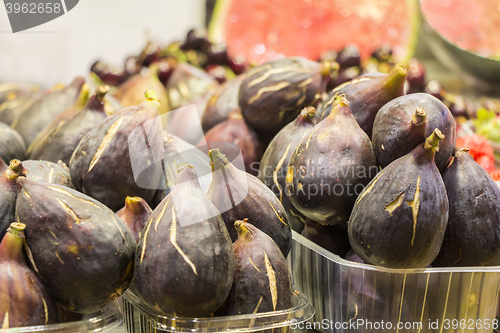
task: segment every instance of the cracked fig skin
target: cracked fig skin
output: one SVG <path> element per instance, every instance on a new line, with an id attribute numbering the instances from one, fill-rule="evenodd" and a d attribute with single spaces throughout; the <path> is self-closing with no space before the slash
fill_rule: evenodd
<path id="1" fill-rule="evenodd" d="M 17 193 L 16 181 L 19 176 L 26 176 L 27 169 L 25 169 L 20 161 L 15 159 L 11 161 L 8 168 L 0 157 L 0 241 L 1 241 L 9 226 L 16 218 L 15 212 Z"/>
<path id="2" fill-rule="evenodd" d="M 231 292 L 221 308 L 214 314 L 217 316 L 238 315 L 285 310 L 293 307 L 293 291 L 289 269 L 285 258 L 276 244 L 270 237 L 245 220 L 243 221 L 236 221 L 234 225 L 238 233 L 238 238 L 233 246 L 235 261 L 235 274 Z"/>
<path id="3" fill-rule="evenodd" d="M 234 274 L 234 259 L 231 240 L 225 225 L 218 211 L 201 190 L 196 173 L 191 165 L 187 165 L 179 172 L 174 189 L 153 212 L 148 221 L 139 241 L 134 269 L 134 291 L 146 305 L 160 313 L 177 315 L 181 317 L 208 317 L 219 308 L 230 292 Z"/>
<path id="4" fill-rule="evenodd" d="M 26 238 L 32 261 L 32 265 L 57 301 L 70 311 L 82 313 L 91 313 L 99 310 L 112 300 L 116 299 L 127 287 L 132 277 L 133 261 L 136 247 L 136 243 L 129 228 L 109 209 L 97 201 L 79 192 L 60 185 L 31 181 L 23 177 L 17 179 L 18 191 L 16 209 L 19 221 L 26 224 Z"/>
<path id="5" fill-rule="evenodd" d="M 24 236 L 25 225 L 21 223 L 12 223 L 8 229 L 6 234 L 0 244 L 0 330 L 16 327 L 20 327 L 53 324 L 57 322 L 58 318 L 58 311 L 55 302 L 34 271 L 29 268 L 26 263 L 23 256 Z"/>
<path id="6" fill-rule="evenodd" d="M 348 224 L 349 241 L 353 249 L 364 262 L 390 268 L 414 268 L 427 267 L 436 257 L 442 244 L 448 220 L 449 206 L 445 185 L 434 161 L 435 152 L 439 146 L 439 142 L 445 138 L 436 128 L 427 139 L 408 154 L 394 161 L 376 175 L 374 179 L 366 186 L 357 199 Z"/>

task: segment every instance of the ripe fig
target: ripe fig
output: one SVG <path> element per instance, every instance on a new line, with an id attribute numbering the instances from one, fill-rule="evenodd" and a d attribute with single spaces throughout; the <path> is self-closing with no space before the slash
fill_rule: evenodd
<path id="1" fill-rule="evenodd" d="M 67 187 L 74 188 L 70 178 L 70 171 L 66 164 L 61 161 L 56 163 L 45 161 L 25 160 L 23 164 L 27 171 L 25 176 L 28 180 L 49 183 L 66 186 Z"/>
<path id="2" fill-rule="evenodd" d="M 404 86 L 406 79 L 406 69 L 401 65 L 396 65 L 389 74 L 375 73 L 369 73 L 340 85 L 333 89 L 328 96 L 327 101 L 316 114 L 318 121 L 326 118 L 335 106 L 335 97 L 341 94 L 345 94 L 353 115 L 361 128 L 371 137 L 374 120 L 379 109 L 394 98 L 404 95 Z"/>
<path id="3" fill-rule="evenodd" d="M 137 247 L 134 270 L 134 290 L 144 303 L 160 312 L 187 317 L 208 317 L 223 303 L 230 291 L 234 274 L 234 259 L 231 240 L 223 221 L 214 205 L 210 202 L 201 190 L 195 170 L 188 164 L 179 172 L 174 189 L 153 212 L 148 221 Z"/>
<path id="4" fill-rule="evenodd" d="M 249 217 L 249 222 L 272 238 L 286 257 L 291 249 L 292 238 L 291 231 L 285 211 L 275 194 L 257 178 L 243 171 L 238 169 L 217 149 L 211 149 L 209 155 L 211 160 L 212 174 L 212 181 L 207 191 L 207 196 L 217 208 L 220 211 L 233 242 L 237 239 L 236 229 L 232 228 L 234 222 L 243 216 Z"/>
<path id="5" fill-rule="evenodd" d="M 0 122 L 0 158 L 6 161 L 9 161 L 13 159 L 18 159 L 23 160 L 26 154 L 26 147 L 23 139 L 19 133 L 11 128 L 7 125 Z"/>
<path id="6" fill-rule="evenodd" d="M 205 138 L 197 145 L 201 147 L 205 141 L 210 147 L 210 143 L 225 142 L 234 144 L 234 148 L 240 147 L 246 171 L 256 177 L 258 173 L 258 165 L 262 156 L 262 150 L 257 135 L 254 130 L 247 125 L 241 114 L 241 111 L 237 108 L 231 112 L 227 120 L 224 121 L 215 126 L 205 134 Z"/>
<path id="7" fill-rule="evenodd" d="M 305 136 L 293 152 L 288 165 L 286 179 L 286 192 L 291 202 L 304 216 L 323 224 L 345 224 L 348 220 L 355 201 L 358 195 L 364 187 L 374 177 L 378 170 L 374 153 L 370 140 L 366 134 L 359 126 L 350 110 L 350 104 L 344 95 L 340 95 L 337 102 L 328 117 L 315 126 L 309 135 Z"/>
<path id="8" fill-rule="evenodd" d="M 301 233 L 304 228 L 305 218 L 293 205 L 285 192 L 285 181 L 288 163 L 293 152 L 302 139 L 311 132 L 314 126 L 314 115 L 316 111 L 314 107 L 307 107 L 302 110 L 295 120 L 284 127 L 273 139 L 267 148 L 261 161 L 258 178 L 276 194 L 286 211 L 289 223 L 292 229 Z"/>
<path id="9" fill-rule="evenodd" d="M 76 148 L 70 161 L 70 172 L 72 181 L 76 189 L 100 201 L 114 211 L 121 209 L 127 196 L 140 196 L 150 203 L 161 179 L 161 165 L 155 161 L 161 155 L 162 147 L 161 120 L 158 116 L 158 108 L 160 104 L 154 92 L 146 91 L 146 101 L 139 105 L 127 108 L 109 117 L 97 126 L 90 130 L 82 139 Z M 143 131 L 147 132 L 147 138 L 145 138 Z"/>
<path id="10" fill-rule="evenodd" d="M 341 257 L 345 256 L 351 248 L 346 227 L 342 225 L 324 225 L 307 218 L 305 222 L 305 227 L 301 234 L 306 238 L 329 251 Z"/>
<path id="11" fill-rule="evenodd" d="M 55 163 L 60 160 L 66 164 L 68 164 L 75 149 L 83 137 L 92 129 L 99 125 L 106 118 L 104 97 L 110 87 L 106 86 L 101 86 L 96 89 L 95 94 L 86 103 L 82 109 L 78 110 L 76 114 L 71 115 L 66 119 L 60 119 L 57 123 L 53 123 L 48 127 L 54 127 L 43 137 L 38 136 L 29 149 L 29 155 L 31 159 L 51 161 Z"/>
<path id="12" fill-rule="evenodd" d="M 120 103 L 124 107 L 128 107 L 137 105 L 143 102 L 144 98 L 144 92 L 150 90 L 155 91 L 158 97 L 156 98 L 161 102 L 158 113 L 163 114 L 169 111 L 167 93 L 164 86 L 158 78 L 158 64 L 152 64 L 150 68 L 145 70 L 138 74 L 134 75 L 120 85 L 118 91 L 113 95 Z"/>
<path id="13" fill-rule="evenodd" d="M 272 137 L 297 116 L 304 107 L 313 105 L 317 100 L 317 95 L 322 93 L 324 89 L 325 78 L 329 75 L 329 67 L 319 63 L 298 57 L 291 57 L 270 61 L 254 68 L 247 72 L 245 80 L 241 84 L 239 94 L 239 104 L 244 118 L 247 122 L 259 135 Z"/>
<path id="14" fill-rule="evenodd" d="M 136 244 L 129 228 L 109 209 L 99 202 L 79 192 L 64 186 L 33 181 L 21 177 L 17 179 L 18 191 L 16 210 L 20 222 L 26 224 L 26 238 L 33 267 L 58 302 L 70 311 L 81 313 L 91 313 L 99 310 L 124 292 L 132 278 L 133 266 Z"/>
<path id="15" fill-rule="evenodd" d="M 493 266 L 500 265 L 500 252 L 496 249 L 500 248 L 500 190 L 496 183 L 484 169 L 474 161 L 473 157 L 468 153 L 468 149 L 455 148 L 451 164 L 442 174 L 449 202 L 449 217 L 443 242 L 437 258 L 433 261 L 432 266 L 460 267 L 469 266 Z"/>
<path id="16" fill-rule="evenodd" d="M 1 104 L 0 105 L 0 121 L 10 126 L 14 120 L 16 118 L 25 111 L 35 102 L 37 98 L 42 94 L 36 93 L 31 94 L 19 97 L 13 100 L 8 100 Z"/>
<path id="17" fill-rule="evenodd" d="M 228 118 L 231 111 L 239 107 L 238 102 L 238 95 L 241 83 L 245 79 L 245 75 L 240 75 L 235 78 L 225 83 L 216 89 L 215 93 L 211 97 L 203 114 L 201 122 L 203 130 L 206 133 L 207 132 L 216 125 L 224 121 Z"/>
<path id="18" fill-rule="evenodd" d="M 152 212 L 151 208 L 149 206 L 143 198 L 137 197 L 127 197 L 125 200 L 125 206 L 115 214 L 129 227 L 136 242 L 138 242 L 140 238 L 142 232 L 148 219 Z"/>
<path id="19" fill-rule="evenodd" d="M 158 191 L 156 193 L 153 200 L 153 206 L 156 207 L 170 192 L 174 188 L 178 165 L 184 162 L 188 162 L 194 169 L 197 175 L 203 192 L 205 193 L 212 180 L 210 164 L 210 160 L 206 153 L 194 146 L 175 136 L 163 131 L 163 140 L 164 144 L 163 149 L 163 154 L 164 158 L 162 162 L 163 174 Z"/>
<path id="20" fill-rule="evenodd" d="M 23 165 L 19 160 L 13 159 L 10 163 L 8 169 L 2 160 L 2 166 L 5 168 L 2 172 L 0 169 L 0 240 L 2 239 L 11 223 L 16 220 L 15 212 L 17 193 L 16 179 L 21 176 L 26 176 L 26 170 Z"/>
<path id="21" fill-rule="evenodd" d="M 74 104 L 78 97 L 81 89 L 85 82 L 85 80 L 81 77 L 77 77 L 68 87 L 53 91 L 38 98 L 26 111 L 21 114 L 12 122 L 11 127 L 18 132 L 22 136 L 27 147 L 29 147 L 39 133 L 54 120 L 53 119 L 70 107 Z"/>
<path id="22" fill-rule="evenodd" d="M 217 81 L 208 75 L 206 72 L 187 63 L 181 63 L 173 72 L 169 80 L 167 85 L 168 101 L 170 110 L 174 110 L 182 106 L 190 104 L 193 101 L 205 95 L 207 91 L 213 91 L 218 85 Z M 200 110 L 200 114 L 204 111 Z"/>
<path id="23" fill-rule="evenodd" d="M 440 144 L 439 151 L 436 152 L 435 159 L 436 164 L 441 171 L 445 169 L 455 147 L 456 135 L 455 121 L 449 109 L 439 100 L 431 95 L 424 93 L 416 93 L 399 97 L 384 105 L 377 114 L 374 124 L 372 137 L 374 149 L 377 159 L 381 167 L 385 167 L 398 158 L 408 153 L 421 143 L 437 128 L 441 131 L 445 138 Z"/>
<path id="24" fill-rule="evenodd" d="M 449 205 L 444 183 L 434 161 L 435 152 L 439 149 L 439 143 L 445 138 L 437 127 L 427 140 L 418 146 L 408 154 L 394 161 L 376 175 L 359 196 L 357 200 L 348 223 L 349 240 L 353 249 L 363 261 L 376 265 L 392 268 L 416 268 L 428 266 L 436 257 L 442 244 L 448 219 Z"/>
<path id="25" fill-rule="evenodd" d="M 23 257 L 24 235 L 25 225 L 21 223 L 12 223 L 8 229 L 0 244 L 0 285 L 0 321 L 2 330 L 17 327 L 33 326 L 53 324 L 58 322 L 58 312 L 56 304 L 46 288 L 37 276 L 35 272 L 28 267 Z"/>
<path id="26" fill-rule="evenodd" d="M 218 316 L 239 315 L 260 313 L 290 309 L 293 305 L 293 291 L 290 274 L 286 260 L 276 243 L 265 233 L 260 230 L 246 220 L 236 221 L 235 226 L 239 236 L 233 246 L 235 261 L 235 270 L 234 279 L 230 294 L 222 306 L 214 315 Z"/>

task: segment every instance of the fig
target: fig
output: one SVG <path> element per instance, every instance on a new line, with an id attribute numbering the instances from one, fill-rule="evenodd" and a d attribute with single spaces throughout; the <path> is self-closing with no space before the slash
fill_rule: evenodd
<path id="1" fill-rule="evenodd" d="M 291 203 L 285 191 L 285 182 L 287 167 L 291 156 L 293 152 L 302 139 L 304 137 L 310 133 L 314 126 L 314 115 L 316 111 L 314 107 L 307 107 L 302 110 L 295 120 L 284 127 L 271 141 L 264 154 L 261 161 L 258 178 L 276 194 L 286 211 L 289 223 L 292 229 L 300 233 L 304 228 L 305 218 Z"/>
<path id="2" fill-rule="evenodd" d="M 216 312 L 215 316 L 221 316 L 251 314 L 285 310 L 290 309 L 293 305 L 293 291 L 290 274 L 286 260 L 276 243 L 266 234 L 250 223 L 247 219 L 235 221 L 235 227 L 239 236 L 233 246 L 235 261 L 235 270 L 233 283 L 230 294 L 220 309 Z"/>
<path id="3" fill-rule="evenodd" d="M 29 180 L 49 183 L 66 186 L 67 187 L 74 188 L 70 178 L 70 171 L 66 164 L 61 161 L 55 163 L 47 161 L 25 160 L 23 164 L 27 171 L 26 175 L 25 177 Z"/>
<path id="4" fill-rule="evenodd" d="M 11 128 L 6 124 L 0 122 L 0 158 L 6 161 L 9 161 L 13 159 L 18 159 L 23 160 L 26 154 L 26 147 L 23 139 L 19 133 Z"/>
<path id="5" fill-rule="evenodd" d="M 280 202 L 273 192 L 256 177 L 236 168 L 218 149 L 211 149 L 209 155 L 211 160 L 212 174 L 212 181 L 206 193 L 208 197 L 221 213 L 232 240 L 234 242 L 237 238 L 237 231 L 233 228 L 234 222 L 243 217 L 248 217 L 251 224 L 265 233 L 273 239 L 279 247 L 285 257 L 287 256 L 291 248 L 292 238 L 291 231 L 285 211 Z"/>
<path id="6" fill-rule="evenodd" d="M 303 138 L 292 154 L 287 169 L 285 191 L 293 205 L 306 217 L 323 224 L 344 224 L 348 221 L 352 208 L 359 193 L 378 172 L 375 156 L 370 140 L 365 132 L 359 126 L 350 110 L 350 104 L 344 95 L 339 95 L 335 106 L 327 117 L 314 127 L 310 133 Z"/>
<path id="7" fill-rule="evenodd" d="M 345 94 L 350 106 L 353 115 L 361 128 L 371 137 L 374 120 L 376 115 L 380 108 L 390 101 L 400 96 L 404 95 L 404 85 L 406 81 L 406 69 L 401 65 L 396 65 L 389 74 L 375 73 L 369 73 L 344 83 L 332 90 L 328 96 L 327 100 L 316 114 L 318 121 L 326 118 L 335 106 L 335 99 L 338 95 Z"/>
<path id="8" fill-rule="evenodd" d="M 150 203 L 155 193 L 161 178 L 161 164 L 155 162 L 161 156 L 162 146 L 161 120 L 158 116 L 158 108 L 160 104 L 154 92 L 146 91 L 146 101 L 139 105 L 127 108 L 107 118 L 101 123 L 89 131 L 82 139 L 76 148 L 70 160 L 70 175 L 75 188 L 101 202 L 114 211 L 121 209 L 127 196 L 138 196 Z"/>
<path id="9" fill-rule="evenodd" d="M 10 126 L 14 120 L 16 118 L 30 107 L 36 100 L 41 94 L 29 94 L 31 95 L 22 96 L 17 98 L 13 100 L 8 100 L 1 104 L 0 105 L 0 121 Z"/>
<path id="10" fill-rule="evenodd" d="M 228 118 L 231 111 L 239 107 L 238 102 L 238 95 L 241 83 L 245 79 L 245 75 L 240 75 L 235 78 L 225 83 L 216 89 L 215 93 L 211 97 L 203 114 L 201 122 L 203 130 L 206 133 L 207 132 L 216 125 L 224 121 Z"/>
<path id="11" fill-rule="evenodd" d="M 201 147 L 205 141 L 210 147 L 210 143 L 225 142 L 234 144 L 234 148 L 240 147 L 246 171 L 256 177 L 259 171 L 258 166 L 262 156 L 262 150 L 257 135 L 254 130 L 247 125 L 241 114 L 241 111 L 237 108 L 231 112 L 227 120 L 224 121 L 215 126 L 205 134 L 205 138 L 197 145 Z"/>
<path id="12" fill-rule="evenodd" d="M 341 257 L 345 256 L 351 248 L 346 227 L 342 225 L 324 225 L 307 218 L 305 222 L 305 227 L 301 235 L 327 250 Z"/>
<path id="13" fill-rule="evenodd" d="M 148 69 L 146 69 L 140 73 L 131 77 L 118 87 L 118 91 L 113 95 L 123 107 L 127 107 L 134 106 L 143 102 L 144 98 L 144 92 L 150 90 L 155 91 L 158 97 L 157 98 L 161 103 L 159 109 L 160 114 L 163 114 L 169 111 L 168 104 L 168 97 L 164 86 L 158 78 L 158 66 L 154 64 Z"/>
<path id="14" fill-rule="evenodd" d="M 207 91 L 202 96 L 195 99 L 180 107 L 180 108 L 173 111 L 164 116 L 166 124 L 165 129 L 168 133 L 176 136 L 190 144 L 195 145 L 204 138 L 204 133 L 202 130 L 200 123 L 203 113 L 210 98 L 214 91 Z"/>
<path id="15" fill-rule="evenodd" d="M 394 161 L 376 175 L 359 196 L 354 207 L 348 223 L 348 230 L 350 243 L 353 249 L 363 261 L 376 265 L 392 268 L 412 268 L 427 267 L 437 256 L 442 243 L 448 220 L 449 204 L 444 183 L 434 161 L 435 152 L 439 149 L 439 143 L 445 138 L 437 127 L 427 139 L 408 154 Z"/>
<path id="16" fill-rule="evenodd" d="M 56 124 L 52 130 L 47 133 L 45 137 L 37 138 L 30 147 L 28 152 L 31 159 L 55 162 L 60 160 L 66 164 L 68 164 L 75 149 L 83 137 L 92 129 L 99 125 L 106 118 L 104 96 L 110 88 L 107 86 L 101 86 L 96 89 L 95 94 L 90 98 L 84 107 L 75 114 L 71 115 L 66 119 L 62 119 Z"/>
<path id="17" fill-rule="evenodd" d="M 99 202 L 75 190 L 59 185 L 31 181 L 22 176 L 17 179 L 18 192 L 16 211 L 19 221 L 27 226 L 26 237 L 31 264 L 56 300 L 60 304 L 70 311 L 81 313 L 90 313 L 98 311 L 109 302 L 120 296 L 126 289 L 132 277 L 136 243 L 129 228 L 109 209 Z"/>
<path id="18" fill-rule="evenodd" d="M 380 109 L 375 119 L 372 138 L 375 153 L 378 161 L 381 167 L 385 167 L 398 158 L 408 153 L 420 144 L 437 128 L 441 131 L 445 138 L 440 144 L 439 151 L 436 152 L 435 159 L 435 163 L 442 172 L 445 169 L 449 159 L 452 155 L 456 140 L 456 126 L 453 116 L 447 107 L 439 100 L 431 95 L 424 93 L 416 93 L 399 97 L 389 102 Z"/>
<path id="19" fill-rule="evenodd" d="M 2 170 L 0 170 L 0 240 L 2 239 L 11 223 L 16 220 L 15 212 L 17 193 L 16 181 L 18 177 L 26 175 L 26 170 L 23 165 L 19 160 L 14 159 L 10 163 L 8 169 L 2 160 Z"/>
<path id="20" fill-rule="evenodd" d="M 48 125 L 53 121 L 53 119 L 70 107 L 74 104 L 78 97 L 81 89 L 85 82 L 85 80 L 81 77 L 77 77 L 70 85 L 65 88 L 59 89 L 43 95 L 34 102 L 26 111 L 21 114 L 12 122 L 11 127 L 21 135 L 27 147 L 29 147 L 39 133 Z"/>
<path id="21" fill-rule="evenodd" d="M 148 221 L 138 244 L 134 268 L 134 290 L 143 302 L 158 311 L 183 317 L 207 317 L 220 307 L 230 292 L 234 274 L 234 259 L 231 240 L 223 221 L 216 208 L 207 198 L 202 191 L 193 167 L 186 165 L 179 172 L 174 189 L 153 212 Z"/>
<path id="22" fill-rule="evenodd" d="M 8 229 L 0 244 L 0 285 L 0 321 L 2 330 L 17 327 L 33 326 L 53 324 L 58 322 L 58 312 L 56 304 L 46 288 L 37 276 L 35 272 L 28 267 L 23 256 L 23 248 L 25 239 L 24 232 L 26 226 L 21 223 L 12 223 Z"/>
<path id="23" fill-rule="evenodd" d="M 482 167 L 474 161 L 473 157 L 468 153 L 468 149 L 455 148 L 451 164 L 442 174 L 449 202 L 449 217 L 443 242 L 437 258 L 433 261 L 432 266 L 460 267 L 469 266 L 493 266 L 500 265 L 500 254 L 497 249 L 500 248 L 500 190 L 496 183 Z"/>
<path id="24" fill-rule="evenodd" d="M 259 135 L 272 137 L 297 116 L 304 107 L 313 105 L 318 99 L 318 95 L 322 93 L 324 89 L 325 78 L 329 76 L 329 66 L 325 65 L 299 57 L 290 57 L 271 61 L 255 67 L 246 73 L 246 77 L 241 84 L 239 94 L 239 105 L 245 120 Z"/>
<path id="25" fill-rule="evenodd" d="M 138 242 L 140 238 L 142 232 L 148 219 L 152 212 L 151 208 L 149 206 L 145 201 L 145 200 L 139 197 L 127 197 L 125 200 L 125 206 L 115 214 L 129 227 L 136 242 Z"/>
<path id="26" fill-rule="evenodd" d="M 162 162 L 163 174 L 158 191 L 157 191 L 153 200 L 153 206 L 156 207 L 170 192 L 174 188 L 178 165 L 184 162 L 188 162 L 195 169 L 203 192 L 205 193 L 212 180 L 210 164 L 210 160 L 206 153 L 194 146 L 175 136 L 163 131 L 163 154 L 164 158 Z"/>
<path id="27" fill-rule="evenodd" d="M 187 63 L 181 63 L 173 72 L 167 84 L 168 101 L 170 110 L 174 110 L 178 108 L 189 104 L 193 101 L 205 95 L 207 91 L 213 91 L 218 85 L 215 79 L 209 76 L 206 72 Z M 200 114 L 204 111 L 203 110 L 199 110 Z"/>

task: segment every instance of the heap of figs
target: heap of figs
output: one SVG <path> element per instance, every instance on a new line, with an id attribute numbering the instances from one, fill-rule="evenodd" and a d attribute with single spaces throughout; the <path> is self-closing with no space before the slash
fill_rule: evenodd
<path id="1" fill-rule="evenodd" d="M 294 290 L 286 259 L 292 248 L 293 230 L 341 257 L 390 268 L 500 265 L 500 189 L 486 172 L 468 153 L 466 147 L 456 147 L 456 122 L 447 104 L 427 92 L 403 66 L 391 64 L 382 51 L 373 54 L 384 70 L 375 73 L 369 65 L 363 71 L 349 49 L 336 55 L 325 54 L 319 62 L 297 57 L 279 59 L 248 68 L 238 59 L 228 57 L 223 45 L 211 45 L 203 31 L 192 30 L 184 42 L 163 47 L 151 41 L 138 57 L 129 57 L 121 70 L 99 62 L 93 65 L 91 82 L 78 77 L 69 86 L 59 85 L 42 92 L 27 91 L 0 107 L 0 324 L 2 328 L 50 324 L 95 313 L 130 289 L 151 312 L 178 317 L 202 317 L 250 314 L 290 309 L 294 304 Z M 227 75 L 216 75 L 222 69 Z"/>

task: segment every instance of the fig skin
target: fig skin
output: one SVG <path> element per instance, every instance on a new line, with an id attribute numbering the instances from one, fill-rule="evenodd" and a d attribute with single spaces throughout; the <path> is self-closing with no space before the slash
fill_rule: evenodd
<path id="1" fill-rule="evenodd" d="M 445 138 L 440 144 L 440 148 L 435 157 L 436 164 L 441 172 L 445 169 L 449 159 L 452 155 L 456 140 L 456 127 L 454 118 L 450 111 L 441 101 L 429 94 L 423 93 L 417 93 L 399 97 L 389 102 L 380 109 L 375 119 L 372 138 L 375 153 L 380 166 L 383 168 L 398 158 L 408 153 L 421 143 L 437 128 L 441 131 Z"/>
<path id="2" fill-rule="evenodd" d="M 16 181 L 18 177 L 25 176 L 27 171 L 19 160 L 14 159 L 10 162 L 10 166 L 7 168 L 3 161 L 1 169 L 5 168 L 0 175 L 0 241 L 1 241 L 11 223 L 16 220 L 15 212 L 17 193 Z"/>
<path id="3" fill-rule="evenodd" d="M 23 160 L 26 154 L 26 147 L 22 137 L 19 133 L 14 130 L 4 123 L 0 122 L 0 157 L 5 161 L 9 161 L 15 159 Z"/>
<path id="4" fill-rule="evenodd" d="M 148 219 L 152 212 L 151 208 L 149 206 L 145 201 L 145 200 L 139 197 L 127 197 L 125 200 L 125 206 L 115 214 L 129 227 L 136 242 L 138 242 L 140 238 L 142 232 Z"/>
<path id="5" fill-rule="evenodd" d="M 359 126 L 349 108 L 350 104 L 344 95 L 340 95 L 336 104 L 329 116 L 315 126 L 309 135 L 305 136 L 292 154 L 288 165 L 286 179 L 286 192 L 293 205 L 306 217 L 323 224 L 345 224 L 348 220 L 356 199 L 362 188 L 376 175 L 378 168 L 370 140 L 365 132 Z"/>
<path id="6" fill-rule="evenodd" d="M 328 96 L 327 101 L 316 114 L 318 121 L 324 120 L 335 106 L 335 97 L 344 94 L 349 102 L 351 111 L 359 125 L 367 134 L 371 138 L 372 134 L 372 130 L 375 118 L 380 108 L 393 99 L 398 97 L 404 95 L 404 85 L 406 81 L 406 69 L 401 65 L 396 65 L 389 74 L 375 73 L 366 74 L 338 86 L 332 90 Z"/>
<path id="7" fill-rule="evenodd" d="M 197 146 L 202 146 L 205 141 L 210 147 L 210 143 L 227 142 L 238 146 L 240 147 L 246 171 L 254 176 L 258 176 L 258 168 L 256 167 L 262 158 L 262 149 L 260 145 L 258 137 L 255 131 L 247 125 L 241 114 L 241 111 L 237 108 L 231 112 L 227 120 L 220 123 L 207 132 L 204 139 Z"/>
<path id="8" fill-rule="evenodd" d="M 158 109 L 160 114 L 166 114 L 169 110 L 168 103 L 168 96 L 164 86 L 158 78 L 157 73 L 158 69 L 156 64 L 152 64 L 149 69 L 145 69 L 145 71 L 134 75 L 128 79 L 118 87 L 118 91 L 113 95 L 118 101 L 125 108 L 137 105 L 144 101 L 144 92 L 150 90 L 156 91 L 157 98 L 161 103 Z"/>
<path id="9" fill-rule="evenodd" d="M 343 225 L 324 225 L 307 218 L 305 222 L 305 227 L 301 234 L 303 236 L 329 251 L 341 257 L 345 256 L 351 248 L 348 237 L 347 228 Z"/>
<path id="10" fill-rule="evenodd" d="M 55 163 L 60 160 L 66 164 L 68 164 L 75 149 L 81 140 L 89 131 L 97 126 L 106 119 L 105 104 L 104 98 L 109 88 L 108 86 L 101 86 L 96 89 L 95 93 L 88 101 L 84 107 L 75 114 L 64 120 L 60 121 L 54 129 L 38 142 L 35 140 L 31 147 L 30 155 L 30 159 L 51 161 Z"/>
<path id="11" fill-rule="evenodd" d="M 27 147 L 29 147 L 39 133 L 54 120 L 53 119 L 70 107 L 74 104 L 78 97 L 81 89 L 85 82 L 84 78 L 78 76 L 68 87 L 53 91 L 40 97 L 24 112 L 20 115 L 12 122 L 11 127 L 21 135 Z"/>
<path id="12" fill-rule="evenodd" d="M 187 162 L 192 166 L 193 166 L 199 178 L 200 185 L 204 193 L 211 182 L 211 175 L 210 160 L 206 153 L 196 147 L 173 135 L 164 130 L 163 133 L 163 156 L 164 156 L 162 164 L 163 172 L 159 188 L 155 194 L 152 207 L 156 208 L 159 204 L 170 192 L 174 188 L 177 175 L 177 167 L 182 162 Z"/>
<path id="13" fill-rule="evenodd" d="M 0 104 L 0 121 L 10 126 L 15 119 L 16 118 L 30 107 L 42 94 L 36 93 L 32 93 L 24 96 L 20 96 L 13 100 L 8 100 Z"/>
<path id="14" fill-rule="evenodd" d="M 6 329 L 18 327 L 45 325 L 57 323 L 59 319 L 56 303 L 34 271 L 29 268 L 26 263 L 23 256 L 24 236 L 25 225 L 21 223 L 12 223 L 8 229 L 0 244 L 0 285 L 0 321 L 2 329 Z"/>
<path id="15" fill-rule="evenodd" d="M 500 265 L 500 252 L 496 249 L 500 248 L 500 190 L 488 173 L 478 164 L 474 160 L 467 149 L 455 148 L 451 164 L 442 174 L 450 206 L 448 224 L 440 251 L 432 266 L 441 267 L 490 266 Z"/>
<path id="16" fill-rule="evenodd" d="M 134 290 L 143 302 L 153 309 L 165 314 L 172 314 L 183 317 L 207 317 L 220 307 L 229 294 L 234 276 L 234 259 L 231 240 L 223 221 L 214 205 L 209 201 L 200 188 L 194 169 L 188 165 L 180 171 L 173 190 L 152 213 L 138 244 L 134 273 Z"/>
<path id="17" fill-rule="evenodd" d="M 305 107 L 315 105 L 319 96 L 324 90 L 325 77 L 329 76 L 329 68 L 323 64 L 299 57 L 291 57 L 271 61 L 253 68 L 246 73 L 246 77 L 240 87 L 238 100 L 245 121 L 262 137 L 273 137 L 287 124 L 297 117 L 301 110 Z"/>
<path id="18" fill-rule="evenodd" d="M 69 165 L 71 178 L 75 188 L 101 202 L 114 211 L 121 209 L 127 196 L 140 196 L 150 204 L 161 179 L 161 163 L 154 163 L 161 156 L 162 148 L 162 139 L 161 120 L 158 116 L 158 109 L 159 103 L 154 92 L 148 91 L 146 94 L 147 100 L 141 104 L 127 108 L 107 118 L 99 125 L 89 131 L 82 139 L 74 151 Z M 144 135 L 140 132 L 142 124 L 147 132 L 147 136 L 150 147 L 146 147 Z M 143 171 L 138 175 L 134 175 L 132 163 L 133 161 L 135 170 Z M 135 153 L 132 162 L 130 152 Z"/>
<path id="19" fill-rule="evenodd" d="M 245 78 L 244 73 L 218 87 L 209 100 L 205 110 L 203 114 L 201 122 L 203 130 L 206 133 L 212 128 L 218 124 L 228 119 L 230 112 L 235 109 L 239 108 L 238 99 L 239 90 L 242 82 Z"/>
<path id="20" fill-rule="evenodd" d="M 206 195 L 217 208 L 220 211 L 233 242 L 237 239 L 237 231 L 232 227 L 237 220 L 243 216 L 248 216 L 250 223 L 272 238 L 286 257 L 290 251 L 292 243 L 291 229 L 289 225 L 285 210 L 274 193 L 254 176 L 236 168 L 218 149 L 213 149 L 208 153 L 211 159 L 212 173 L 212 182 L 207 190 Z"/>
<path id="21" fill-rule="evenodd" d="M 251 224 L 246 220 L 234 222 L 239 237 L 233 245 L 235 261 L 235 274 L 230 294 L 222 306 L 214 315 L 218 316 L 239 315 L 260 313 L 290 309 L 293 305 L 293 291 L 290 274 L 286 260 L 276 243 L 266 234 Z"/>
<path id="22" fill-rule="evenodd" d="M 20 176 L 17 180 L 18 192 L 16 211 L 20 222 L 26 224 L 26 238 L 32 266 L 58 302 L 68 310 L 84 314 L 98 311 L 108 303 L 121 295 L 126 289 L 132 277 L 136 243 L 129 228 L 109 209 L 99 202 L 79 192 L 63 186 L 32 181 Z"/>
<path id="23" fill-rule="evenodd" d="M 394 161 L 376 175 L 359 196 L 352 212 L 348 225 L 349 240 L 353 249 L 364 262 L 390 268 L 414 268 L 427 267 L 437 256 L 442 243 L 448 221 L 449 205 L 446 189 L 438 169 L 434 161 L 434 155 L 444 137 L 436 128 L 426 141 L 418 146 L 408 154 Z"/>
<path id="24" fill-rule="evenodd" d="M 292 204 L 285 191 L 285 183 L 287 168 L 290 159 L 293 152 L 302 139 L 310 133 L 315 125 L 314 116 L 316 111 L 314 107 L 307 107 L 302 110 L 295 120 L 284 127 L 272 140 L 266 150 L 261 160 L 258 178 L 269 188 L 276 194 L 286 211 L 289 223 L 292 229 L 300 233 L 304 228 L 305 218 Z"/>
<path id="25" fill-rule="evenodd" d="M 70 188 L 74 188 L 70 178 L 70 171 L 66 164 L 61 161 L 56 163 L 45 161 L 24 160 L 23 164 L 27 170 L 25 177 L 29 180 L 34 181 L 43 182 L 66 186 Z"/>

